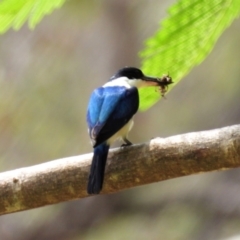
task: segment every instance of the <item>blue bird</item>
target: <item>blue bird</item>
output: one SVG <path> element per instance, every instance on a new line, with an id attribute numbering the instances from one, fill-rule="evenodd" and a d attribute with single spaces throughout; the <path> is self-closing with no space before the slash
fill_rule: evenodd
<path id="1" fill-rule="evenodd" d="M 102 189 L 104 178 L 104 174 L 107 157 L 110 145 L 117 140 L 122 140 L 125 144 L 122 146 L 127 146 L 132 144 L 127 138 L 129 132 L 133 126 L 133 117 L 139 107 L 139 97 L 138 88 L 149 86 L 159 86 L 159 79 L 151 77 L 145 76 L 140 69 L 132 67 L 126 67 L 119 70 L 115 75 L 111 77 L 109 81 L 101 87 L 94 90 L 90 98 L 87 113 L 87 119 L 89 135 L 94 149 L 94 153 L 89 176 L 87 190 L 88 194 L 99 194 Z"/>

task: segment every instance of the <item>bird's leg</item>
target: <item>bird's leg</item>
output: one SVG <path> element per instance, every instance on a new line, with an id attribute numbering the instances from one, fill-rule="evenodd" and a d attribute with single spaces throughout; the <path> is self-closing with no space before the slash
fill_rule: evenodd
<path id="1" fill-rule="evenodd" d="M 123 147 L 124 147 L 132 145 L 132 143 L 125 137 L 124 136 L 123 140 L 125 143 L 120 146 Z"/>

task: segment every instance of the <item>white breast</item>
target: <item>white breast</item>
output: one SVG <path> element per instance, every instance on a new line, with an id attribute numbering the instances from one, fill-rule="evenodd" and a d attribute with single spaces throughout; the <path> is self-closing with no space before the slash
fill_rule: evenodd
<path id="1" fill-rule="evenodd" d="M 111 144 L 117 140 L 122 140 L 122 138 L 126 137 L 127 139 L 128 133 L 131 129 L 133 127 L 134 123 L 132 119 L 130 119 L 128 123 L 125 125 L 117 132 L 110 138 L 107 141 L 108 144 Z"/>

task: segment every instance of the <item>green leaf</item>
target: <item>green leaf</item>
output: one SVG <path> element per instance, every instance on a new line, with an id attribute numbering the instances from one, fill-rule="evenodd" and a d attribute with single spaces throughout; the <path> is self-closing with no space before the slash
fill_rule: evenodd
<path id="1" fill-rule="evenodd" d="M 65 1 L 65 0 L 45 0 L 36 0 L 37 4 L 36 5 L 32 10 L 31 17 L 29 22 L 30 28 L 34 28 L 36 24 L 40 22 L 44 15 L 49 14 L 55 9 L 53 8 L 58 8 L 62 6 Z"/>
<path id="2" fill-rule="evenodd" d="M 173 79 L 174 84 L 169 86 L 169 90 L 195 66 L 203 61 L 213 48 L 217 40 L 226 28 L 232 23 L 234 19 L 238 17 L 240 13 L 240 0 L 180 0 L 169 9 L 169 17 L 162 22 L 162 28 L 152 37 L 146 41 L 146 47 L 140 54 L 142 61 L 142 69 L 144 73 L 153 75 L 154 76 L 161 76 L 168 73 Z M 155 89 L 149 88 L 140 89 L 140 110 L 146 110 L 160 99 L 160 95 Z"/>
<path id="3" fill-rule="evenodd" d="M 44 15 L 51 13 L 54 9 L 62 6 L 65 0 L 9 0 L 2 0 L 0 3 L 0 33 L 4 33 L 5 32 L 10 28 L 12 27 L 13 29 L 17 30 L 28 20 L 30 28 L 35 28 L 36 24 L 40 22 Z"/>

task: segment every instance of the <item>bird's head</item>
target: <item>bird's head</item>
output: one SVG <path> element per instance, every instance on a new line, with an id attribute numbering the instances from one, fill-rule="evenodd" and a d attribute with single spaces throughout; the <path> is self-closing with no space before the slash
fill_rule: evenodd
<path id="1" fill-rule="evenodd" d="M 118 80 L 123 80 L 127 82 L 128 82 L 129 85 L 137 87 L 137 88 L 151 86 L 160 86 L 161 80 L 160 78 L 152 77 L 144 75 L 142 71 L 140 69 L 133 67 L 125 67 L 119 70 L 118 70 L 116 74 L 110 78 L 110 81 Z"/>

